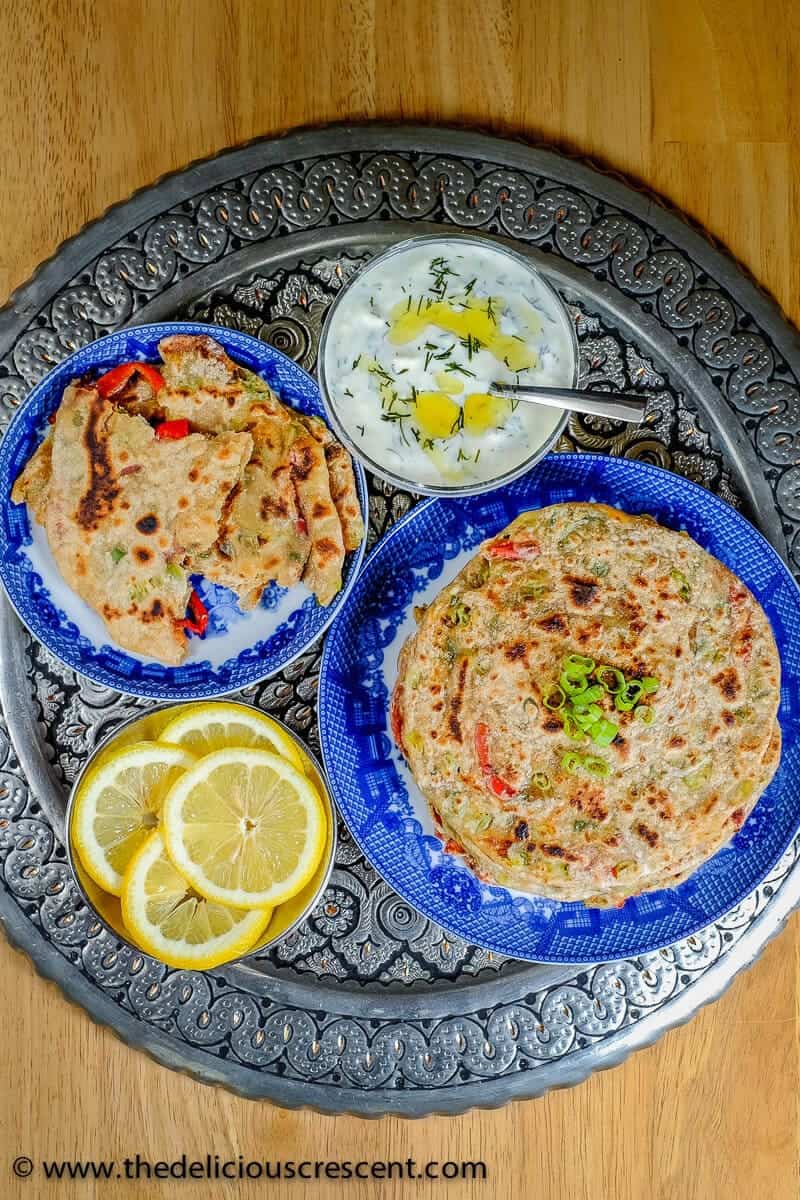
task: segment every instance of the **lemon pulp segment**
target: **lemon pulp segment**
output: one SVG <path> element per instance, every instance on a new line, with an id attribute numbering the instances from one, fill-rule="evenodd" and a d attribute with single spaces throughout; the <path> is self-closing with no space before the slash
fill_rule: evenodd
<path id="1" fill-rule="evenodd" d="M 149 742 L 140 742 L 105 753 L 82 782 L 76 797 L 71 819 L 71 834 L 74 846 L 86 871 L 100 887 L 114 895 L 120 895 L 123 874 L 132 856 L 157 824 L 164 797 L 173 781 L 195 762 L 195 757 L 184 748 Z"/>
<path id="2" fill-rule="evenodd" d="M 252 948 L 266 929 L 272 914 L 272 909 L 237 910 L 198 896 L 174 866 L 167 853 L 161 833 L 155 830 L 134 856 L 125 874 L 122 896 L 122 911 L 125 924 L 132 937 L 143 950 L 171 966 L 186 968 L 207 969 L 240 956 Z"/>
<path id="3" fill-rule="evenodd" d="M 268 751 L 231 748 L 204 757 L 171 788 L 163 809 L 163 829 L 168 852 L 179 871 L 202 896 L 245 909 L 277 904 L 296 894 L 310 880 L 323 854 L 326 832 L 326 814 L 314 784 L 284 759 Z"/>

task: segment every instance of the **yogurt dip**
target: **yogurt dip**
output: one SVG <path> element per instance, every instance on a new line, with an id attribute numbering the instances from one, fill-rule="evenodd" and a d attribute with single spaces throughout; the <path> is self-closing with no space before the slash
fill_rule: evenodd
<path id="1" fill-rule="evenodd" d="M 344 288 L 328 316 L 320 358 L 320 380 L 332 423 L 354 452 L 382 476 L 430 492 L 479 491 L 521 472 L 553 442 L 566 417 L 560 410 L 490 395 L 493 383 L 534 383 L 547 386 L 574 386 L 577 356 L 574 332 L 565 309 L 548 284 L 522 258 L 481 239 L 425 237 L 401 244 L 373 261 Z"/>

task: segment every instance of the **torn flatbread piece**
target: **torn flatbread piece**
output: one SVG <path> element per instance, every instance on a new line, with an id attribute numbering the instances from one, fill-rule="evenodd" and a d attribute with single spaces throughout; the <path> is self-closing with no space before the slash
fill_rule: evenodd
<path id="1" fill-rule="evenodd" d="M 162 372 L 166 387 L 156 398 L 167 420 L 188 419 L 194 428 L 211 433 L 241 429 L 258 416 L 269 416 L 288 421 L 289 413 L 268 386 L 259 376 L 234 362 L 213 338 L 203 335 L 174 335 L 160 340 L 159 350 L 163 360 Z"/>
<path id="2" fill-rule="evenodd" d="M 246 610 L 257 605 L 266 586 L 273 581 L 287 588 L 299 583 L 312 545 L 305 521 L 301 514 L 289 463 L 289 448 L 297 433 L 296 425 L 264 417 L 250 426 L 254 449 L 241 479 L 224 507 L 218 538 L 212 549 L 193 560 L 193 568 L 211 580 L 238 592 L 241 607 Z"/>
<path id="3" fill-rule="evenodd" d="M 52 438 L 48 435 L 31 457 L 12 488 L 11 497 L 12 501 L 17 504 L 27 503 L 36 521 L 43 525 L 52 465 Z"/>
<path id="4" fill-rule="evenodd" d="M 313 436 L 307 434 L 295 441 L 291 448 L 291 472 L 297 494 L 300 511 L 306 523 L 311 542 L 309 555 L 302 579 L 315 594 L 320 604 L 327 607 L 341 588 L 345 551 L 341 524 L 332 498 L 324 448 Z"/>
<path id="5" fill-rule="evenodd" d="M 355 483 L 351 457 L 345 449 L 333 436 L 324 422 L 310 415 L 301 415 L 300 419 L 309 431 L 324 447 L 326 461 L 330 478 L 330 489 L 332 498 L 341 522 L 344 546 L 347 552 L 355 550 L 364 539 L 364 524 Z"/>
<path id="6" fill-rule="evenodd" d="M 303 579 L 324 606 L 340 591 L 344 553 L 357 548 L 363 540 L 364 529 L 350 456 L 318 418 L 286 408 L 258 376 L 235 363 L 213 339 L 200 335 L 176 335 L 160 342 L 166 388 L 158 397 L 164 417 L 171 420 L 185 418 L 205 429 L 247 428 L 253 434 L 254 450 L 243 481 L 226 506 L 219 538 L 213 551 L 194 563 L 194 569 L 237 592 L 243 609 L 256 605 L 264 588 L 273 581 L 286 588 Z"/>
<path id="7" fill-rule="evenodd" d="M 176 441 L 160 441 L 144 418 L 119 411 L 113 403 L 102 399 L 95 387 L 72 384 L 65 392 L 51 435 L 51 472 L 41 513 L 51 550 L 65 581 L 102 617 L 113 640 L 124 649 L 177 666 L 186 657 L 187 641 L 183 624 L 191 588 L 183 562 L 188 553 L 200 553 L 214 543 L 225 500 L 238 481 L 252 450 L 252 439 L 248 433 L 228 433 L 212 439 L 196 433 Z M 23 475 L 19 489 L 29 489 Z"/>

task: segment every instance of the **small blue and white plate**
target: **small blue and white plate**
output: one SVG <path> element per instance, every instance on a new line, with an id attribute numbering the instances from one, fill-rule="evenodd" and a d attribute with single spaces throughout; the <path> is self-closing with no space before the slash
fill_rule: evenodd
<path id="1" fill-rule="evenodd" d="M 97 683 L 137 696 L 178 701 L 220 696 L 255 683 L 279 671 L 316 641 L 343 605 L 354 582 L 363 556 L 363 547 L 347 556 L 341 590 L 329 607 L 323 608 L 302 584 L 287 590 L 271 585 L 258 608 L 243 614 L 232 591 L 194 576 L 193 582 L 210 613 L 209 629 L 203 638 L 191 637 L 188 660 L 174 668 L 123 650 L 111 643 L 102 620 L 64 581 L 49 549 L 44 530 L 31 520 L 27 506 L 10 502 L 13 483 L 48 429 L 48 417 L 56 410 L 69 381 L 88 372 L 100 373 L 124 361 L 158 361 L 158 341 L 174 333 L 209 334 L 238 362 L 260 375 L 288 406 L 325 419 L 317 383 L 294 362 L 269 345 L 247 335 L 214 325 L 171 322 L 124 329 L 83 347 L 59 364 L 36 386 L 12 420 L 0 446 L 0 579 L 22 623 L 61 661 Z M 356 462 L 354 469 L 360 504 L 366 520 L 367 500 L 364 472 Z"/>
<path id="2" fill-rule="evenodd" d="M 694 933 L 737 906 L 769 873 L 800 827 L 800 589 L 775 550 L 739 513 L 700 486 L 643 462 L 584 454 L 551 454 L 528 475 L 497 491 L 465 499 L 437 499 L 420 504 L 392 528 L 371 554 L 326 642 L 320 674 L 319 715 L 322 752 L 333 795 L 359 847 L 385 879 L 407 901 L 449 931 L 474 944 L 518 959 L 572 963 L 607 961 L 651 952 Z M 460 856 L 444 852 L 427 805 L 389 732 L 388 706 L 401 646 L 414 629 L 413 606 L 428 603 L 458 573 L 480 542 L 500 531 L 522 511 L 566 501 L 600 501 L 633 513 L 649 513 L 668 528 L 683 529 L 747 583 L 771 620 L 782 660 L 781 719 L 784 753 L 777 773 L 746 822 L 730 842 L 681 886 L 632 898 L 619 909 L 591 909 L 580 903 L 552 901 L 479 881 Z"/>

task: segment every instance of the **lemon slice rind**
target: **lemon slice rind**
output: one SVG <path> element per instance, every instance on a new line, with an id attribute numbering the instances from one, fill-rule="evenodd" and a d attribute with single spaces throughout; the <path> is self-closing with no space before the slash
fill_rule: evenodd
<path id="1" fill-rule="evenodd" d="M 300 772 L 304 771 L 303 760 L 292 738 L 265 713 L 233 703 L 225 701 L 193 704 L 168 723 L 160 733 L 159 740 L 165 743 L 181 745 L 199 757 L 233 745 L 267 749 L 283 756 Z M 252 745 L 247 733 L 257 740 Z"/>

